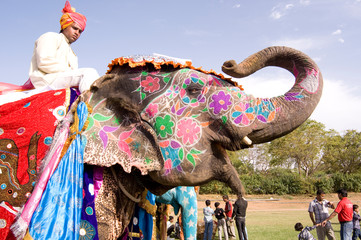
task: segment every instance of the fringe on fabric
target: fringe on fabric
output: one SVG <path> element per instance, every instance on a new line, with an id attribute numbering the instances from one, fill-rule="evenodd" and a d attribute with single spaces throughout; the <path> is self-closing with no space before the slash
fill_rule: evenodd
<path id="1" fill-rule="evenodd" d="M 169 57 L 165 56 L 155 55 L 144 56 L 138 55 L 140 56 L 136 56 L 120 57 L 115 59 L 108 65 L 108 69 L 107 74 L 111 72 L 114 66 L 118 65 L 121 66 L 128 64 L 132 68 L 143 66 L 147 64 L 152 64 L 156 69 L 160 69 L 164 64 L 164 66 L 169 65 L 175 68 L 188 68 L 202 72 L 207 74 L 211 74 L 216 76 L 232 84 L 241 89 L 239 90 L 244 90 L 241 85 L 234 81 L 230 78 L 226 78 L 224 75 L 217 73 L 212 69 L 208 71 L 203 69 L 200 67 L 197 68 L 193 66 L 191 61 L 180 61 L 176 58 Z"/>

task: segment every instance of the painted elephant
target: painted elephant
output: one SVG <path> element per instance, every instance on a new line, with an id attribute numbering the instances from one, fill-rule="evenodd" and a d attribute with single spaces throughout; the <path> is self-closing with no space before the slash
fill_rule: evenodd
<path id="1" fill-rule="evenodd" d="M 196 239 L 197 227 L 197 200 L 196 193 L 194 187 L 189 187 L 179 186 L 168 191 L 164 194 L 156 197 L 156 202 L 173 205 L 174 210 L 174 214 L 175 212 L 176 216 L 181 208 L 182 223 L 183 225 L 184 239 Z"/>
<path id="2" fill-rule="evenodd" d="M 244 190 L 238 175 L 227 155 L 226 150 L 234 151 L 249 147 L 253 144 L 264 143 L 287 134 L 299 126 L 309 117 L 319 101 L 322 93 L 323 80 L 317 65 L 306 55 L 296 50 L 285 47 L 269 47 L 251 56 L 238 65 L 234 60 L 223 63 L 223 71 L 233 77 L 242 77 L 247 76 L 266 66 L 277 66 L 289 70 L 295 77 L 295 83 L 291 89 L 282 96 L 271 98 L 256 98 L 247 94 L 230 79 L 212 71 L 208 72 L 192 66 L 191 62 L 179 62 L 175 59 L 149 56 L 126 57 L 115 59 L 109 66 L 108 72 L 94 83 L 90 90 L 82 94 L 72 108 L 74 122 L 71 128 L 78 125 L 76 114 L 77 104 L 86 105 L 90 112 L 84 132 L 74 132 L 82 135 L 82 143 L 86 143 L 84 154 L 84 163 L 104 168 L 102 183 L 95 201 L 99 239 L 116 239 L 121 236 L 131 220 L 135 206 L 140 199 L 141 194 L 146 189 L 158 196 L 177 186 L 198 186 L 213 180 L 225 182 L 237 194 L 244 194 Z M 58 128 L 70 122 L 62 122 Z"/>
<path id="3" fill-rule="evenodd" d="M 157 59 L 150 57 L 124 57 L 113 60 L 106 75 L 96 81 L 90 91 L 80 96 L 79 101 L 85 101 L 92 109 L 88 127 L 84 134 L 87 140 L 84 158 L 85 163 L 105 167 L 103 185 L 96 200 L 95 207 L 98 215 L 99 231 L 108 234 L 103 238 L 112 239 L 119 237 L 128 223 L 137 198 L 145 187 L 158 196 L 177 186 L 192 186 L 201 185 L 212 180 L 217 180 L 227 183 L 236 194 L 244 194 L 244 190 L 237 173 L 227 155 L 226 150 L 234 151 L 249 147 L 253 144 L 264 143 L 285 135 L 299 126 L 310 116 L 320 99 L 322 92 L 323 82 L 320 70 L 310 58 L 301 52 L 285 47 L 269 47 L 251 56 L 239 64 L 232 60 L 224 63 L 222 70 L 229 75 L 235 77 L 245 77 L 266 66 L 276 66 L 289 70 L 295 77 L 295 83 L 291 89 L 282 96 L 270 98 L 257 98 L 246 94 L 231 80 L 215 73 L 194 68 L 189 62 L 183 63 L 165 59 Z M 111 168 L 118 173 L 115 177 L 111 172 Z"/>

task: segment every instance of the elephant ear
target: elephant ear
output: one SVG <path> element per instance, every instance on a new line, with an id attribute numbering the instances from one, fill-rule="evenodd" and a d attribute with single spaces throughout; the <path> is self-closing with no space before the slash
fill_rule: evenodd
<path id="1" fill-rule="evenodd" d="M 157 144 L 154 131 L 145 123 L 141 121 L 137 113 L 118 100 L 102 98 L 93 93 L 88 93 L 89 95 L 84 97 L 88 99 L 86 102 L 91 106 L 92 111 L 88 118 L 88 125 L 83 134 L 86 138 L 87 143 L 84 153 L 84 163 L 105 167 L 109 167 L 116 164 L 120 164 L 126 172 L 130 173 L 133 167 L 139 169 L 144 176 L 150 171 L 157 171 L 162 169 L 164 161 Z"/>

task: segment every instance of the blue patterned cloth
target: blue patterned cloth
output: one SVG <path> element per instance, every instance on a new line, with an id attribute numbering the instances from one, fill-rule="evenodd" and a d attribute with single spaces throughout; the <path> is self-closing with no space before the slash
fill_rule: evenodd
<path id="1" fill-rule="evenodd" d="M 69 134 L 77 134 L 75 140 L 74 139 L 50 179 L 44 192 L 41 200 L 31 220 L 29 227 L 29 233 L 32 238 L 36 240 L 45 239 L 74 239 L 78 240 L 80 236 L 79 233 L 81 219 L 81 215 L 83 195 L 83 154 L 86 141 L 79 133 L 84 125 L 88 115 L 88 110 L 86 104 L 82 102 L 77 106 L 77 116 L 79 120 L 78 132 Z"/>

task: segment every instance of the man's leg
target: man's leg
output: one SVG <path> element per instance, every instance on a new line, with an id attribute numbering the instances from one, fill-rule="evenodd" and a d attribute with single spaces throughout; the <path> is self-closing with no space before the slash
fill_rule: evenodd
<path id="1" fill-rule="evenodd" d="M 327 237 L 328 240 L 336 240 L 333 228 L 332 227 L 330 223 L 328 227 L 328 225 L 325 226 L 325 233 Z"/>
<path id="2" fill-rule="evenodd" d="M 352 235 L 353 225 L 352 221 L 348 222 L 345 223 L 344 234 L 345 238 L 343 239 L 347 240 L 351 240 L 352 239 Z"/>
<path id="3" fill-rule="evenodd" d="M 205 221 L 205 225 L 204 234 L 203 240 L 207 240 L 207 236 L 208 230 L 209 225 L 207 221 Z"/>
<path id="4" fill-rule="evenodd" d="M 232 219 L 231 221 L 231 219 L 227 217 L 227 221 L 226 221 L 228 233 L 229 238 L 236 238 L 234 224 Z"/>
<path id="5" fill-rule="evenodd" d="M 222 220 L 221 219 L 217 219 L 217 228 L 219 240 L 222 240 L 222 221 L 221 223 Z"/>
<path id="6" fill-rule="evenodd" d="M 241 220 L 240 220 L 236 218 L 236 225 L 238 233 L 239 239 L 240 240 L 244 240 L 243 237 L 242 227 L 241 224 Z"/>
<path id="7" fill-rule="evenodd" d="M 223 232 L 225 239 L 226 240 L 228 240 L 228 233 L 227 229 L 226 220 L 224 219 L 222 219 L 222 226 Z"/>
<path id="8" fill-rule="evenodd" d="M 209 222 L 208 235 L 208 237 L 207 235 L 208 240 L 212 240 L 213 230 L 213 220 Z"/>
<path id="9" fill-rule="evenodd" d="M 245 219 L 242 219 L 241 221 L 240 219 L 242 232 L 243 238 L 245 240 L 247 240 L 247 236 L 245 226 Z"/>
<path id="10" fill-rule="evenodd" d="M 49 86 L 54 89 L 62 89 L 72 87 L 79 87 L 79 92 L 83 92 L 89 89 L 92 83 L 99 78 L 99 76 L 96 70 L 91 68 L 81 68 L 79 69 L 58 73 L 54 73 L 56 76 L 55 80 L 54 80 Z"/>
<path id="11" fill-rule="evenodd" d="M 325 227 L 319 226 L 317 227 L 316 228 L 317 236 L 318 240 L 325 240 L 325 234 L 326 230 L 325 232 Z"/>
<path id="12" fill-rule="evenodd" d="M 83 92 L 90 89 L 90 87 L 93 83 L 93 82 L 99 78 L 99 74 L 98 73 L 95 69 L 91 68 L 79 68 L 81 69 L 77 69 L 82 72 L 83 76 L 79 84 L 79 91 L 82 92 Z"/>

